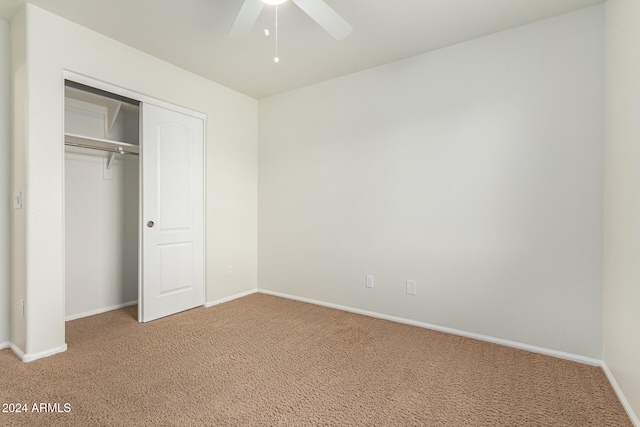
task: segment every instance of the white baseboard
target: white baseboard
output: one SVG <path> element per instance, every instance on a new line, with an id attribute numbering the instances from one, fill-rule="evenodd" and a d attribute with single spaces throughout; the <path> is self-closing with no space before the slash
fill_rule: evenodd
<path id="1" fill-rule="evenodd" d="M 63 352 L 67 350 L 67 345 L 66 343 L 58 347 L 40 352 L 36 353 L 25 353 L 18 347 L 11 342 L 10 348 L 19 359 L 24 362 L 29 362 L 38 359 L 46 357 L 59 353 Z"/>
<path id="2" fill-rule="evenodd" d="M 253 290 L 252 290 L 240 293 L 227 297 L 209 302 L 205 303 L 204 307 L 210 307 L 227 302 L 246 296 L 259 292 L 255 289 Z"/>
<path id="3" fill-rule="evenodd" d="M 640 427 L 640 420 L 634 411 L 626 397 L 621 389 L 612 373 L 605 362 L 603 361 L 601 365 L 604 372 L 611 385 L 630 419 L 632 423 L 635 427 Z"/>
<path id="4" fill-rule="evenodd" d="M 127 307 L 137 304 L 139 302 L 136 300 L 116 305 L 102 308 L 78 314 L 71 315 L 65 317 L 65 321 L 68 321 L 90 316 L 110 311 Z"/>
<path id="5" fill-rule="evenodd" d="M 299 301 L 327 307 L 363 315 L 424 328 L 437 331 L 493 343 L 528 351 L 595 366 L 602 366 L 602 360 L 574 354 L 518 342 L 460 330 L 394 316 L 349 307 L 291 295 L 262 289 L 258 289 L 258 293 L 260 293 Z"/>
<path id="6" fill-rule="evenodd" d="M 6 349 L 11 347 L 11 343 L 8 341 L 6 342 L 4 342 L 0 343 L 0 350 Z"/>

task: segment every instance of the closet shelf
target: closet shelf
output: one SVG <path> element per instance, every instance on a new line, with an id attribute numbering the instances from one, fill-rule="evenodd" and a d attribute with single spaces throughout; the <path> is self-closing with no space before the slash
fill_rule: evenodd
<path id="1" fill-rule="evenodd" d="M 65 145 L 99 150 L 117 153 L 128 154 L 139 154 L 139 146 L 133 144 L 116 141 L 73 134 L 65 133 Z"/>
<path id="2" fill-rule="evenodd" d="M 133 106 L 127 103 L 123 103 L 122 101 L 82 90 L 68 85 L 65 89 L 65 96 L 76 100 L 105 107 L 107 111 L 107 131 L 109 134 L 112 130 L 119 113 L 126 108 L 133 108 Z"/>

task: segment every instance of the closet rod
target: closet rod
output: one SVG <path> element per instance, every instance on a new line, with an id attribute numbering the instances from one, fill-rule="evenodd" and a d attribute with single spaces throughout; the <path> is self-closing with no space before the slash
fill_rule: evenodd
<path id="1" fill-rule="evenodd" d="M 109 147 L 100 147 L 84 144 L 68 142 L 65 142 L 65 145 L 70 146 L 97 150 L 115 153 L 118 154 L 129 154 L 138 155 L 138 153 L 126 150 L 121 147 L 107 148 Z"/>

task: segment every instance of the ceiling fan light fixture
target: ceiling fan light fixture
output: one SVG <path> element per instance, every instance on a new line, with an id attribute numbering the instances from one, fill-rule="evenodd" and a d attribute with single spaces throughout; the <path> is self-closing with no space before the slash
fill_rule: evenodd
<path id="1" fill-rule="evenodd" d="M 305 13 L 329 34 L 337 40 L 341 40 L 348 36 L 353 30 L 352 26 L 347 22 L 334 10 L 322 0 L 291 0 L 291 2 Z M 229 37 L 236 38 L 248 38 L 251 33 L 254 26 L 260 17 L 265 5 L 272 6 L 277 10 L 278 6 L 284 4 L 288 0 L 244 0 L 242 5 L 229 32 Z"/>

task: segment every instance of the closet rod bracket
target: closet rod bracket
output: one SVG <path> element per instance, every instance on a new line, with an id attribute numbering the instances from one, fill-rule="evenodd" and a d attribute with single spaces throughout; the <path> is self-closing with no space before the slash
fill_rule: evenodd
<path id="1" fill-rule="evenodd" d="M 114 158 L 116 154 L 115 152 L 110 152 L 109 155 L 108 161 L 106 167 L 107 170 L 110 170 L 111 168 L 112 163 Z"/>
<path id="2" fill-rule="evenodd" d="M 122 147 L 118 147 L 117 151 L 113 151 L 109 153 L 109 156 L 108 161 L 106 167 L 107 170 L 110 170 L 111 168 L 112 163 L 117 153 L 118 154 L 123 154 L 125 153 Z"/>

